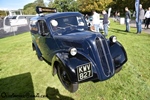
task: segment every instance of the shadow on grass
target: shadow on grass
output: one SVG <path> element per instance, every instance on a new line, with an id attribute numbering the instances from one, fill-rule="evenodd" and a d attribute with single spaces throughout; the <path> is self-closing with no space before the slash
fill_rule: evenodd
<path id="1" fill-rule="evenodd" d="M 137 34 L 134 30 L 134 33 L 132 29 L 130 32 L 125 32 L 124 30 L 112 28 L 108 31 L 112 32 L 125 35 L 138 36 L 143 36 L 150 37 L 150 34 L 147 33 L 143 31 L 142 32 L 141 34 Z"/>
<path id="2" fill-rule="evenodd" d="M 130 33 L 133 33 L 131 32 L 125 32 L 125 30 L 118 29 L 112 28 L 111 27 L 110 31 L 113 32 L 121 34 L 126 35 Z"/>
<path id="3" fill-rule="evenodd" d="M 33 98 L 34 93 L 34 89 L 32 80 L 31 75 L 30 73 L 23 73 L 25 74 L 21 74 L 14 76 L 9 77 L 2 79 L 0 79 L 0 100 L 35 100 L 34 96 Z M 31 96 L 32 94 L 32 98 Z"/>
<path id="4" fill-rule="evenodd" d="M 110 28 L 110 30 L 109 31 L 117 33 L 126 35 L 129 34 L 131 35 L 132 33 L 132 35 L 137 33 L 132 31 L 134 30 L 130 30 L 130 32 L 125 32 L 125 28 L 124 30 L 122 29 L 114 28 Z"/>
<path id="5" fill-rule="evenodd" d="M 46 91 L 46 95 L 49 100 L 75 100 L 73 98 L 66 96 L 60 94 L 58 89 L 57 89 L 53 87 L 47 87 Z M 50 64 L 47 60 L 43 59 L 47 64 L 51 66 L 51 62 Z"/>
<path id="6" fill-rule="evenodd" d="M 46 91 L 46 95 L 49 100 L 75 100 L 73 98 L 66 96 L 61 95 L 58 90 L 58 89 L 53 88 L 49 87 L 47 87 Z"/>

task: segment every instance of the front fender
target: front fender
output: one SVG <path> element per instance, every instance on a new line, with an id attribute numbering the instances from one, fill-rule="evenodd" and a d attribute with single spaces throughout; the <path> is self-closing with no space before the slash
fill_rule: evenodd
<path id="1" fill-rule="evenodd" d="M 52 61 L 53 73 L 52 71 L 53 75 L 56 74 L 56 66 L 58 63 L 61 64 L 62 68 L 63 66 L 66 71 L 72 83 L 79 82 L 78 77 L 77 71 L 77 67 L 84 64 L 91 63 L 91 61 L 84 56 L 80 54 L 75 55 L 77 56 L 72 56 L 68 54 L 70 53 L 58 53 L 53 57 Z M 86 82 L 88 80 L 87 78 Z"/>
<path id="2" fill-rule="evenodd" d="M 124 48 L 121 44 L 122 43 L 117 42 L 115 43 L 110 46 L 110 50 L 113 60 L 114 60 L 115 68 L 116 69 L 120 68 L 127 60 L 127 56 L 126 52 Z"/>

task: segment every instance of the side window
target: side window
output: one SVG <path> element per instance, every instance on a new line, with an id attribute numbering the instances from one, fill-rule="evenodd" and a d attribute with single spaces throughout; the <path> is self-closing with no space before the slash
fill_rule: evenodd
<path id="1" fill-rule="evenodd" d="M 39 20 L 38 23 L 39 33 L 43 36 L 45 36 L 49 34 L 49 31 L 47 26 L 44 20 Z"/>
<path id="2" fill-rule="evenodd" d="M 82 18 L 83 17 L 77 17 L 78 26 L 85 26 L 84 22 Z"/>

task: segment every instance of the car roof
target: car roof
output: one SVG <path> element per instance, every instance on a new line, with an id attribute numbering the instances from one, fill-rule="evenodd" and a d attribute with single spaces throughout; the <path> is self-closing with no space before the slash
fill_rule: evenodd
<path id="1" fill-rule="evenodd" d="M 82 14 L 78 12 L 59 12 L 55 13 L 47 14 L 44 16 L 49 18 L 50 17 L 55 17 L 68 16 L 80 16 L 78 15 L 82 16 Z"/>
<path id="2" fill-rule="evenodd" d="M 31 20 L 35 20 L 39 19 L 43 18 L 41 19 L 46 19 L 50 18 L 51 19 L 60 17 L 65 16 L 82 16 L 82 14 L 78 12 L 56 12 L 58 13 L 53 13 L 42 15 L 37 16 L 32 18 Z"/>

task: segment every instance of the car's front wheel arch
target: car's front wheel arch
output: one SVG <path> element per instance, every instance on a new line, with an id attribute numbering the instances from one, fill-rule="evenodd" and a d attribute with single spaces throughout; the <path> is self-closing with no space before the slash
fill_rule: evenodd
<path id="1" fill-rule="evenodd" d="M 69 76 L 67 72 L 63 66 L 60 65 L 62 64 L 57 64 L 56 69 L 57 71 L 57 75 L 60 81 L 65 88 L 66 89 L 70 92 L 73 93 L 77 91 L 78 89 L 78 83 L 77 82 L 73 83 L 71 81 Z"/>

